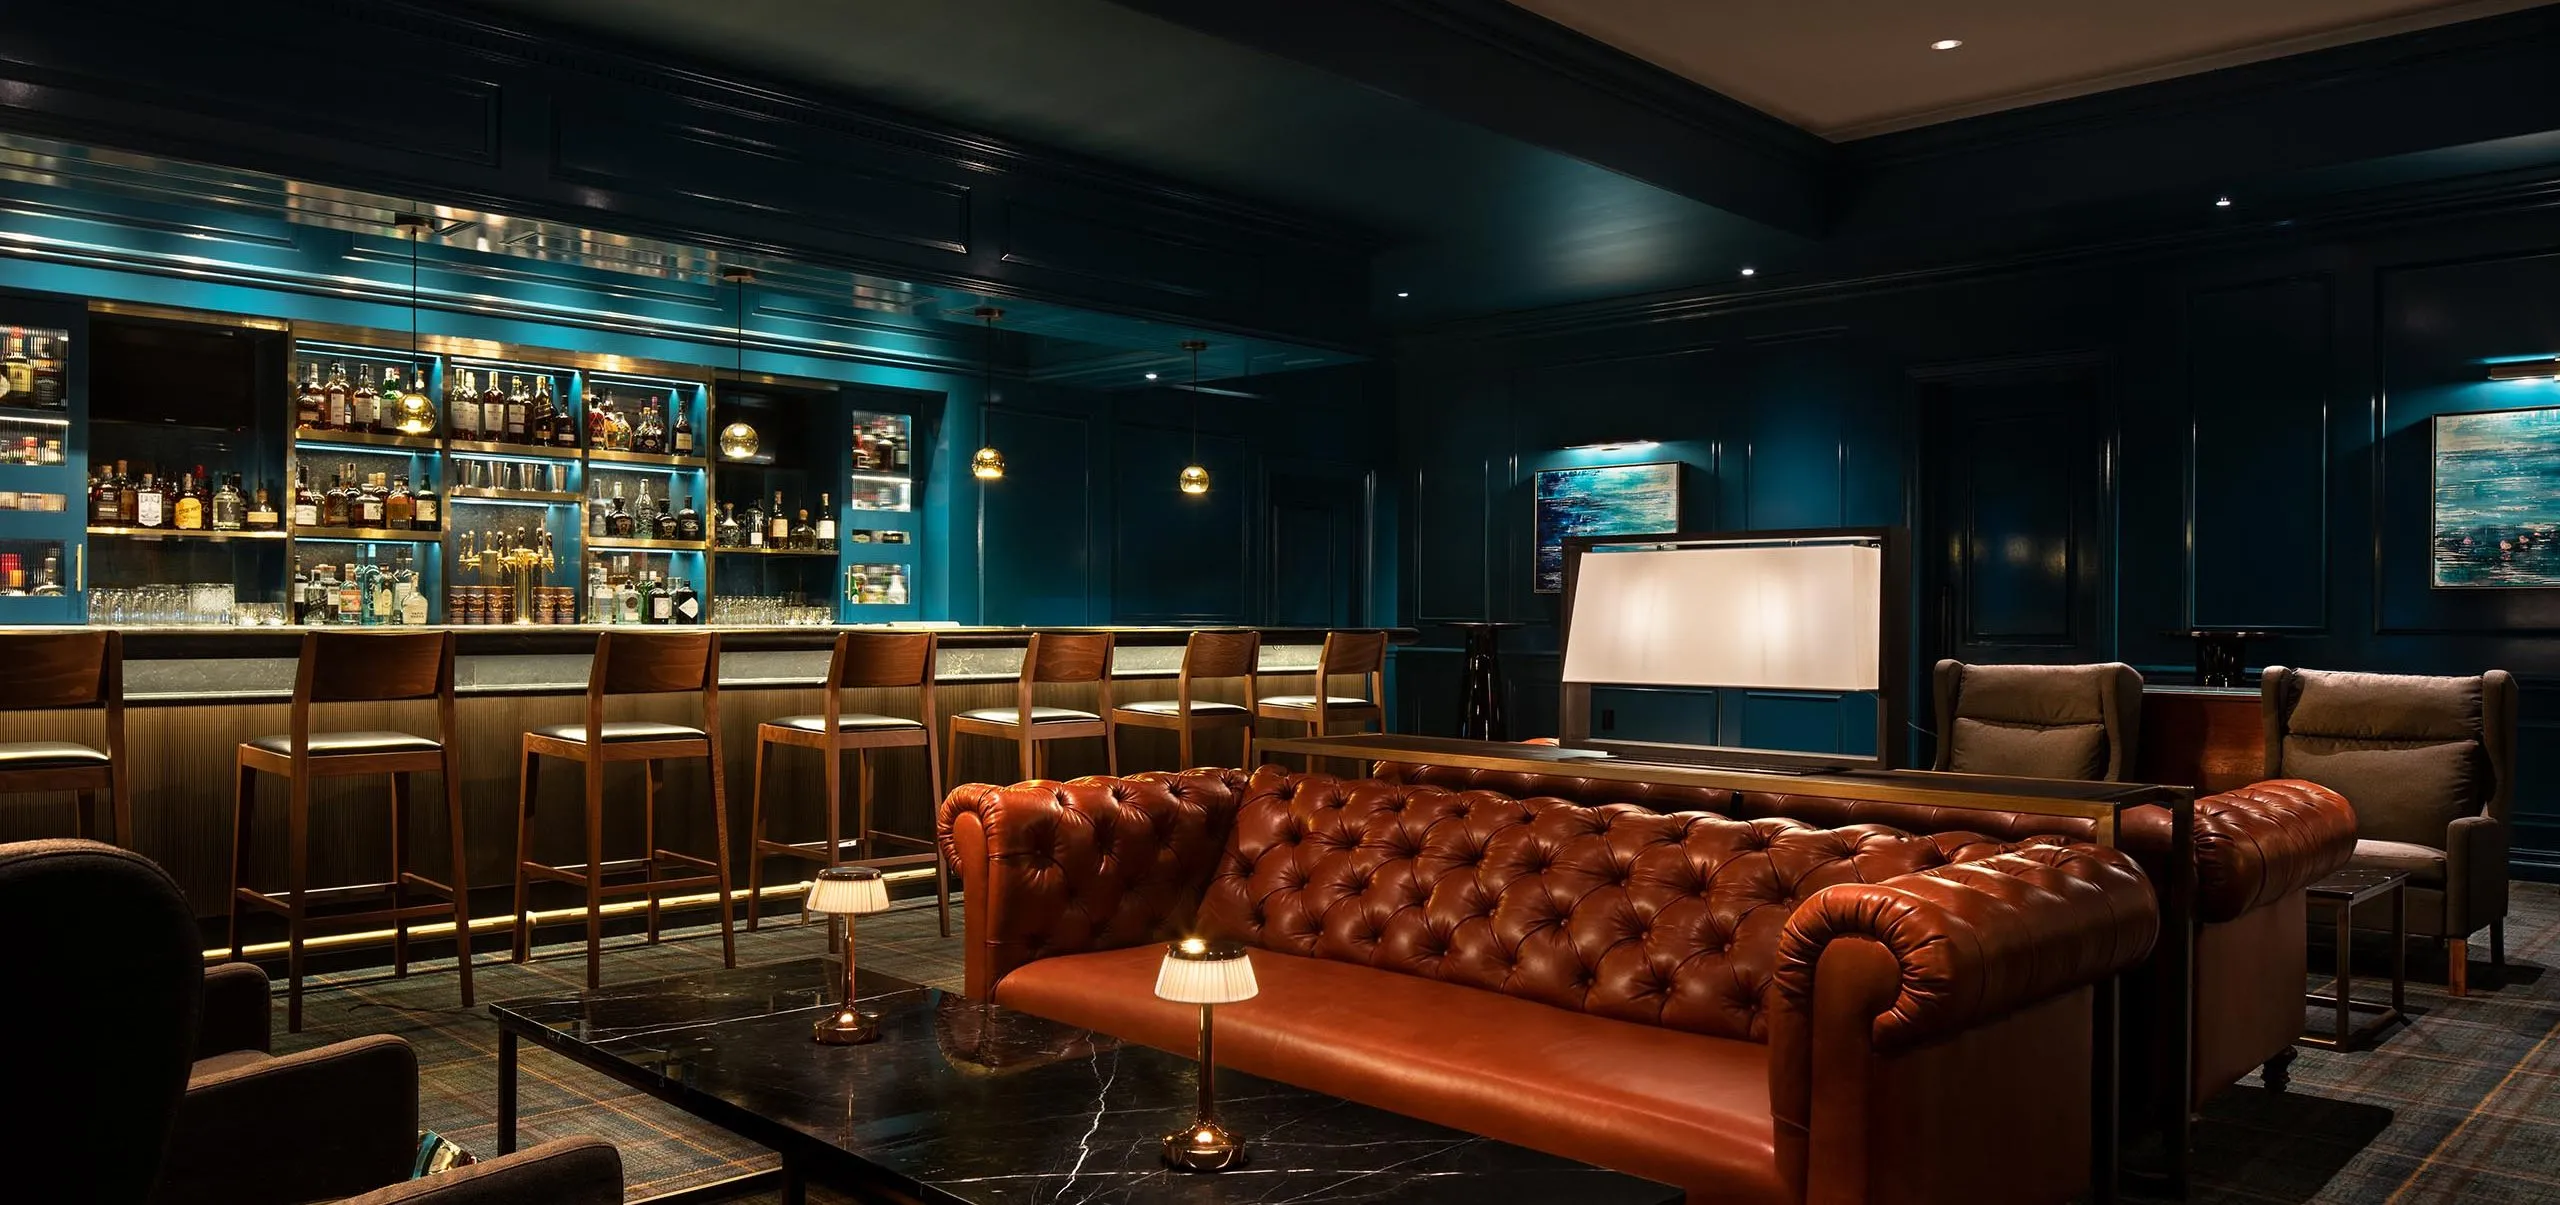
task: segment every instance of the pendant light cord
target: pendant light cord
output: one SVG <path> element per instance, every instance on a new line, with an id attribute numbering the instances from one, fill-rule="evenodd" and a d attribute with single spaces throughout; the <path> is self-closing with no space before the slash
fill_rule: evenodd
<path id="1" fill-rule="evenodd" d="M 993 358 L 995 353 L 993 330 L 997 312 L 991 307 L 982 307 L 980 312 L 985 328 L 982 353 L 981 447 L 993 446 L 992 433 L 990 428 L 993 381 Z"/>
<path id="2" fill-rule="evenodd" d="M 1189 348 L 1191 359 L 1190 388 L 1191 432 L 1191 464 L 1199 465 L 1199 395 L 1198 390 L 1200 353 L 1204 346 L 1201 341 L 1193 340 Z"/>

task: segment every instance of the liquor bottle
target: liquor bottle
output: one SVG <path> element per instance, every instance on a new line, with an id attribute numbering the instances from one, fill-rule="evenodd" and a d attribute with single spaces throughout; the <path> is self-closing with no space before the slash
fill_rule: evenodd
<path id="1" fill-rule="evenodd" d="M 689 543 L 701 541 L 704 537 L 701 518 L 688 497 L 676 509 L 673 523 L 674 529 L 672 538 Z"/>
<path id="2" fill-rule="evenodd" d="M 119 479 L 125 464 L 120 461 L 111 466 L 103 467 L 91 487 L 91 507 L 90 522 L 95 525 L 114 526 L 119 524 L 119 501 L 121 494 Z"/>
<path id="3" fill-rule="evenodd" d="M 741 538 L 739 523 L 734 511 L 734 503 L 722 503 L 722 511 L 715 529 L 714 542 L 716 546 L 727 548 L 737 547 Z"/>
<path id="4" fill-rule="evenodd" d="M 743 526 L 747 548 L 763 548 L 767 546 L 768 530 L 766 516 L 759 503 L 751 500 L 750 508 Z"/>
<path id="5" fill-rule="evenodd" d="M 27 336 L 22 328 L 10 328 L 6 346 L 5 375 L 8 394 L 19 399 L 19 405 L 32 402 L 33 386 L 33 362 L 27 351 Z"/>
<path id="6" fill-rule="evenodd" d="M 490 371 L 478 399 L 482 439 L 492 442 L 516 442 L 509 437 L 507 425 L 508 399 L 496 372 Z"/>
<path id="7" fill-rule="evenodd" d="M 537 380 L 537 397 L 541 399 L 554 415 L 553 445 L 564 448 L 576 448 L 580 441 L 579 423 L 574 408 L 564 395 L 557 397 L 553 396 L 550 378 L 546 376 Z"/>
<path id="8" fill-rule="evenodd" d="M 387 491 L 382 483 L 383 474 L 372 474 L 364 478 L 352 492 L 351 507 L 355 526 L 370 529 L 379 529 L 385 527 Z"/>
<path id="9" fill-rule="evenodd" d="M 657 403 L 653 401 L 644 405 L 639 414 L 633 429 L 632 450 L 641 454 L 660 455 L 665 454 L 665 432 Z"/>
<path id="10" fill-rule="evenodd" d="M 174 530 L 200 531 L 205 527 L 204 509 L 194 483 L 194 476 L 181 473 L 180 484 L 169 500 L 169 526 Z"/>
<path id="11" fill-rule="evenodd" d="M 611 511 L 603 492 L 603 484 L 597 483 L 591 496 L 589 507 L 589 537 L 597 539 L 610 538 L 612 532 Z"/>
<path id="12" fill-rule="evenodd" d="M 823 552 L 834 552 L 838 550 L 838 532 L 835 509 L 832 504 L 830 494 L 822 492 L 821 505 L 814 529 L 815 550 Z"/>
<path id="13" fill-rule="evenodd" d="M 528 442 L 535 446 L 548 447 L 556 443 L 556 416 L 553 410 L 547 377 L 537 377 L 537 387 L 529 397 L 527 404 L 527 422 Z"/>
<path id="14" fill-rule="evenodd" d="M 34 342 L 34 399 L 37 406 L 52 407 L 61 405 L 63 400 L 64 367 L 57 340 L 50 335 L 39 335 Z"/>
<path id="15" fill-rule="evenodd" d="M 609 391 L 599 389 L 587 398 L 587 442 L 590 450 L 612 450 L 608 439 L 612 405 Z"/>
<path id="16" fill-rule="evenodd" d="M 297 424 L 300 428 L 317 430 L 326 428 L 327 414 L 325 390 L 321 382 L 319 364 L 315 361 L 305 361 L 306 376 L 296 396 Z"/>
<path id="17" fill-rule="evenodd" d="M 396 366 L 386 366 L 378 394 L 373 430 L 396 433 L 401 416 L 399 403 L 405 392 Z M 420 382 L 422 389 L 425 383 L 422 375 Z"/>
<path id="18" fill-rule="evenodd" d="M 314 527 L 320 524 L 322 503 L 318 492 L 310 485 L 308 465 L 297 465 L 291 500 L 291 519 L 293 527 Z"/>
<path id="19" fill-rule="evenodd" d="M 308 593 L 311 581 L 307 563 L 297 558 L 286 598 L 286 604 L 291 624 L 298 626 L 308 622 Z"/>
<path id="20" fill-rule="evenodd" d="M 908 600 L 908 587 L 901 568 L 893 567 L 883 597 L 884 602 L 893 605 L 904 605 Z"/>
<path id="21" fill-rule="evenodd" d="M 635 584 L 629 568 L 629 558 L 618 558 L 617 569 L 615 623 L 634 624 L 641 622 L 643 613 L 641 595 Z"/>
<path id="22" fill-rule="evenodd" d="M 156 484 L 152 473 L 144 472 L 136 491 L 136 501 L 133 525 L 146 528 L 160 528 L 166 526 L 168 519 L 165 495 Z"/>
<path id="23" fill-rule="evenodd" d="M 890 471 L 903 474 L 910 471 L 910 441 L 905 432 L 893 421 L 890 425 L 891 456 Z"/>
<path id="24" fill-rule="evenodd" d="M 689 579 L 677 579 L 672 592 L 670 608 L 673 622 L 686 625 L 699 624 L 702 620 L 702 610 L 700 600 Z"/>
<path id="25" fill-rule="evenodd" d="M 589 567 L 587 594 L 588 601 L 586 618 L 589 623 L 609 624 L 613 621 L 616 604 L 615 594 L 608 578 L 606 566 L 600 562 Z"/>
<path id="26" fill-rule="evenodd" d="M 853 470 L 859 472 L 876 471 L 880 467 L 871 429 L 868 424 L 855 426 L 852 452 Z"/>
<path id="27" fill-rule="evenodd" d="M 262 484 L 256 491 L 254 501 L 248 508 L 244 517 L 244 527 L 248 530 L 264 531 L 277 529 L 280 525 L 280 517 L 268 486 Z"/>
<path id="28" fill-rule="evenodd" d="M 695 432 L 689 417 L 689 408 L 679 400 L 673 406 L 673 416 L 670 430 L 669 445 L 673 454 L 682 457 L 694 456 L 696 447 Z"/>
<path id="29" fill-rule="evenodd" d="M 324 387 L 326 421 L 324 425 L 330 429 L 347 430 L 351 420 L 351 390 L 343 362 L 334 362 Z"/>
<path id="30" fill-rule="evenodd" d="M 427 599 L 419 589 L 413 554 L 410 550 L 404 549 L 399 552 L 397 566 L 392 579 L 392 594 L 395 623 L 410 626 L 424 625 L 427 621 L 428 613 Z"/>
<path id="31" fill-rule="evenodd" d="M 510 377 L 510 387 L 504 399 L 506 436 L 508 442 L 522 444 L 530 442 L 529 412 L 531 399 L 521 376 Z"/>
<path id="32" fill-rule="evenodd" d="M 410 492 L 408 478 L 404 475 L 393 478 L 392 486 L 384 501 L 384 517 L 386 526 L 395 530 L 407 530 L 413 528 L 415 519 L 414 495 Z"/>
<path id="33" fill-rule="evenodd" d="M 364 376 L 360 367 L 350 394 L 348 429 L 360 432 L 372 432 L 378 430 L 381 411 L 381 395 L 375 384 Z"/>
<path id="34" fill-rule="evenodd" d="M 440 529 L 440 507 L 431 476 L 422 476 L 413 492 L 412 503 L 412 526 L 414 530 L 433 531 Z"/>
<path id="35" fill-rule="evenodd" d="M 641 539 L 659 539 L 658 508 L 651 498 L 646 483 L 641 486 L 638 498 L 633 508 L 633 537 Z"/>
<path id="36" fill-rule="evenodd" d="M 781 490 L 774 493 L 774 508 L 769 514 L 769 525 L 766 542 L 768 547 L 785 548 L 791 547 L 792 528 L 784 509 Z"/>
<path id="37" fill-rule="evenodd" d="M 622 494 L 621 483 L 617 481 L 614 485 L 611 500 L 612 509 L 611 524 L 612 533 L 615 538 L 626 539 L 636 538 L 636 516 L 628 509 Z"/>
<path id="38" fill-rule="evenodd" d="M 478 441 L 484 438 L 479 397 L 473 370 L 460 370 L 453 373 L 449 386 L 446 410 L 452 435 L 455 440 Z"/>
<path id="39" fill-rule="evenodd" d="M 344 476 L 333 473 L 330 484 L 322 496 L 320 525 L 326 527 L 351 527 L 350 517 L 352 509 Z"/>
<path id="40" fill-rule="evenodd" d="M 645 623 L 661 625 L 668 624 L 672 618 L 673 598 L 657 574 L 651 573 L 647 577 L 642 588 L 645 611 Z"/>
<path id="41" fill-rule="evenodd" d="M 809 511 L 805 508 L 800 508 L 796 522 L 789 530 L 789 546 L 796 550 L 808 551 L 816 549 L 815 528 L 810 524 Z"/>
<path id="42" fill-rule="evenodd" d="M 234 474 L 224 478 L 220 489 L 212 497 L 208 522 L 212 530 L 219 531 L 239 531 L 245 528 L 246 501 L 239 488 L 238 475 Z"/>

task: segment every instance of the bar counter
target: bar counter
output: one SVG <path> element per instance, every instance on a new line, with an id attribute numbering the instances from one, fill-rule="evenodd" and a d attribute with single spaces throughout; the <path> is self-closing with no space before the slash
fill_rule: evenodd
<path id="1" fill-rule="evenodd" d="M 125 700 L 134 830 L 127 844 L 170 870 L 201 917 L 221 917 L 229 884 L 236 745 L 287 729 L 300 628 L 125 628 Z M 504 917 L 513 873 L 521 733 L 538 725 L 581 722 L 592 650 L 601 626 L 457 626 L 457 736 L 475 917 Z M 836 627 L 708 628 L 722 635 L 720 730 L 733 865 L 742 888 L 759 723 L 784 715 L 816 713 Z M 380 881 L 390 856 L 389 789 L 382 779 L 322 780 L 313 790 L 312 884 Z M 1029 628 L 931 627 L 940 639 L 934 725 L 943 735 L 954 711 L 1011 706 Z M 1115 633 L 1113 701 L 1170 698 L 1189 629 L 1154 627 L 1037 629 Z M 768 823 L 777 839 L 813 840 L 822 834 L 818 754 L 777 747 L 764 768 Z M 877 754 L 877 820 L 884 830 L 922 835 L 932 832 L 933 789 L 920 751 Z M 669 762 L 658 824 L 661 847 L 707 853 L 712 842 L 708 775 L 701 762 Z M 536 813 L 535 856 L 571 862 L 582 845 L 579 777 L 573 768 L 543 773 Z M 1264 628 L 1259 694 L 1309 694 L 1323 629 Z M 323 705 L 315 710 L 315 729 L 435 731 L 433 702 Z M 70 739 L 104 747 L 99 712 L 11 712 L 0 695 L 0 741 Z M 264 781 L 251 837 L 252 879 L 280 885 L 285 845 L 283 784 Z M 607 857 L 630 856 L 642 845 L 638 768 L 617 766 L 608 782 Z M 0 841 L 70 833 L 68 795 L 0 800 Z M 1021 776 L 1009 744 L 963 737 L 956 781 L 1013 781 Z M 1133 727 L 1120 734 L 1122 771 L 1176 768 L 1173 734 Z M 698 724 L 698 695 L 616 698 L 610 718 Z M 410 837 L 430 878 L 444 874 L 442 808 L 418 806 Z M 1058 741 L 1049 772 L 1058 779 L 1107 770 L 1102 741 Z M 914 715 L 913 691 L 848 691 L 845 710 Z M 1094 685 L 1040 687 L 1039 704 L 1093 710 L 1099 701 Z M 1233 764 L 1233 736 L 1205 736 L 1196 761 Z M 1197 698 L 1244 703 L 1242 682 L 1204 682 Z M 805 879 L 805 863 L 773 866 L 767 883 Z M 537 891 L 536 908 L 565 907 L 567 895 Z M 846 773 L 846 827 L 852 826 L 854 775 Z M 1265 724 L 1267 736 L 1297 728 Z M 439 792 L 430 775 L 417 789 Z"/>

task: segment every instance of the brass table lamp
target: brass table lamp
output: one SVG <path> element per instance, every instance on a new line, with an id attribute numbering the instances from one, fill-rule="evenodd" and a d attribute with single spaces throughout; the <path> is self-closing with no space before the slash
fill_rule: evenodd
<path id="1" fill-rule="evenodd" d="M 1162 1138 L 1163 1161 L 1177 1170 L 1214 1173 L 1243 1165 L 1246 1148 L 1217 1122 L 1214 1103 L 1213 1008 L 1218 1004 L 1239 1002 L 1256 996 L 1258 988 L 1244 945 L 1230 941 L 1211 941 L 1194 936 L 1168 946 L 1154 991 L 1161 999 L 1200 1005 L 1200 1029 L 1197 1116 L 1190 1126 Z"/>
<path id="2" fill-rule="evenodd" d="M 809 911 L 845 918 L 844 953 L 844 992 L 841 1004 L 821 1015 L 812 1028 L 812 1041 L 832 1045 L 864 1044 L 878 1038 L 875 1019 L 860 1012 L 856 1006 L 854 916 L 885 911 L 889 906 L 889 898 L 879 870 L 869 867 L 829 867 L 818 871 L 805 903 Z"/>

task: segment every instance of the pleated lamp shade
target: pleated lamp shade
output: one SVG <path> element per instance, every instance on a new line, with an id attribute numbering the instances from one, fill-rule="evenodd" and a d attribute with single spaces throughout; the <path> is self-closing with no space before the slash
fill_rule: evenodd
<path id="1" fill-rule="evenodd" d="M 1161 965 L 1155 991 L 1157 997 L 1182 1004 L 1229 1004 L 1249 999 L 1257 995 L 1258 987 L 1245 948 L 1240 943 L 1190 938 L 1171 944 Z"/>
<path id="2" fill-rule="evenodd" d="M 882 912 L 890 906 L 884 880 L 877 869 L 869 867 L 830 867 L 818 871 L 806 901 L 807 910 L 826 914 L 855 915 Z"/>

